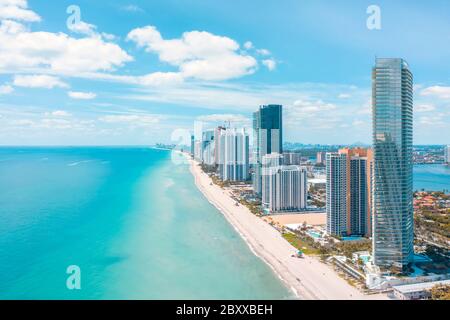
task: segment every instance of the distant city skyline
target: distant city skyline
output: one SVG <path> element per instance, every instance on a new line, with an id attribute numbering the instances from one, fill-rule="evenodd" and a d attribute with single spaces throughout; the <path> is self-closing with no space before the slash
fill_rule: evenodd
<path id="1" fill-rule="evenodd" d="M 142 0 L 119 0 L 113 2 L 80 0 L 75 3 L 65 0 L 52 3 L 34 0 L 10 1 L 0 5 L 0 145 L 145 145 L 171 142 L 171 134 L 175 129 L 192 130 L 196 121 L 219 123 L 231 121 L 239 126 L 252 127 L 252 114 L 260 105 L 275 104 L 283 105 L 283 141 L 317 144 L 334 144 L 371 143 L 371 68 L 374 57 L 404 57 L 415 75 L 414 98 L 414 144 L 450 144 L 450 70 L 445 61 L 450 61 L 450 2 L 443 0 L 435 0 L 431 6 L 421 1 L 377 1 L 381 14 L 381 30 L 370 30 L 367 25 L 369 1 L 310 1 L 288 0 L 281 6 L 278 1 L 246 1 L 238 6 L 232 1 L 223 2 L 159 0 L 150 2 Z M 283 23 L 261 23 L 268 16 Z"/>

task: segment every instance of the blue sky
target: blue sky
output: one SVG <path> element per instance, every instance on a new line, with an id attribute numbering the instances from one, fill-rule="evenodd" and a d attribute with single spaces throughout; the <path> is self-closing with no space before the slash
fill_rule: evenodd
<path id="1" fill-rule="evenodd" d="M 193 130 L 194 124 L 203 121 L 207 127 L 231 120 L 235 126 L 249 125 L 252 112 L 261 104 L 278 103 L 284 106 L 285 140 L 305 143 L 342 144 L 371 141 L 371 69 L 375 57 L 401 57 L 407 60 L 414 74 L 415 86 L 415 144 L 449 144 L 450 137 L 450 2 L 442 1 L 251 1 L 166 0 L 160 1 L 79 1 L 0 0 L 0 145 L 81 145 L 152 144 L 156 142 L 170 142 L 174 130 Z M 378 5 L 381 13 L 381 30 L 369 30 L 366 25 L 369 5 Z M 72 4 L 80 8 L 81 20 L 70 20 L 66 9 Z"/>

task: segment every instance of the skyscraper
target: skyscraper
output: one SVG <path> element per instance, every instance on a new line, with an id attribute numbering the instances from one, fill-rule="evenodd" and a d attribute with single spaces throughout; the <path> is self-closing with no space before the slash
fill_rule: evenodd
<path id="1" fill-rule="evenodd" d="M 255 161 L 254 166 L 253 187 L 256 194 L 261 196 L 262 178 L 261 174 L 262 160 L 263 156 L 272 153 L 277 153 L 282 154 L 282 105 L 266 105 L 260 107 L 258 111 L 254 113 L 253 118 L 254 140 L 254 157 Z"/>
<path id="2" fill-rule="evenodd" d="M 326 201 L 327 221 L 326 225 L 328 234 L 340 236 L 347 235 L 347 204 L 348 206 L 347 198 L 348 186 L 347 175 L 347 158 L 346 154 L 338 153 L 326 153 Z"/>
<path id="3" fill-rule="evenodd" d="M 388 267 L 392 266 L 404 269 L 407 264 L 413 261 L 413 186 L 412 173 L 413 119 L 413 77 L 408 65 L 403 59 L 377 59 L 372 72 L 372 99 L 374 162 L 374 179 L 373 208 L 374 212 L 373 225 L 373 249 L 374 263 L 379 266 Z"/>
<path id="4" fill-rule="evenodd" d="M 348 235 L 371 236 L 371 208 L 372 198 L 371 194 L 372 186 L 373 154 L 372 149 L 356 148 L 344 148 L 335 153 L 330 153 L 326 155 L 327 175 L 327 219 L 328 233 L 339 236 Z"/>
<path id="5" fill-rule="evenodd" d="M 227 181 L 245 181 L 249 179 L 249 136 L 245 129 L 228 129 L 220 131 L 220 152 L 219 173 L 222 180 Z"/>
<path id="6" fill-rule="evenodd" d="M 262 188 L 262 202 L 263 206 L 272 212 L 293 211 L 301 210 L 307 208 L 307 172 L 306 168 L 294 165 L 281 165 L 282 159 L 281 155 L 272 153 L 263 157 L 263 165 L 262 169 L 263 173 Z"/>
<path id="7" fill-rule="evenodd" d="M 207 130 L 202 132 L 202 162 L 207 165 L 211 166 L 215 165 L 215 145 L 214 141 L 215 137 L 215 131 L 213 130 Z"/>

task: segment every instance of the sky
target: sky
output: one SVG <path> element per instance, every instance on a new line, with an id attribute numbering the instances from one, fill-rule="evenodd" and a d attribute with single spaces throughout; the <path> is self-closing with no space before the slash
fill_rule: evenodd
<path id="1" fill-rule="evenodd" d="M 205 128 L 229 122 L 234 126 L 250 126 L 253 112 L 262 104 L 283 104 L 284 140 L 309 144 L 346 144 L 371 142 L 371 69 L 376 57 L 401 57 L 407 61 L 414 76 L 414 144 L 450 144 L 450 3 L 446 0 L 418 1 L 282 0 L 215 1 L 205 0 L 149 0 L 88 1 L 0 0 L 0 145 L 142 145 L 171 142 L 191 131 L 201 123 Z"/>

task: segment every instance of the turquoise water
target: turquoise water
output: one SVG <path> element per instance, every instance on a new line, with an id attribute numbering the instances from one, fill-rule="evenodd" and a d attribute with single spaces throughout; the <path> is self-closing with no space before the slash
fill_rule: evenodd
<path id="1" fill-rule="evenodd" d="M 414 166 L 414 190 L 419 190 L 423 189 L 431 191 L 440 191 L 447 190 L 446 193 L 450 192 L 450 167 L 442 165 L 436 164 L 430 165 L 418 165 Z"/>
<path id="2" fill-rule="evenodd" d="M 143 148 L 0 148 L 0 299 L 215 299 L 275 299 L 292 298 L 291 294 L 267 266 L 251 252 L 245 243 L 224 218 L 202 195 L 195 186 L 187 165 L 174 165 L 170 159 L 170 152 Z M 81 290 L 67 290 L 66 285 L 66 267 L 77 264 L 81 269 Z"/>

